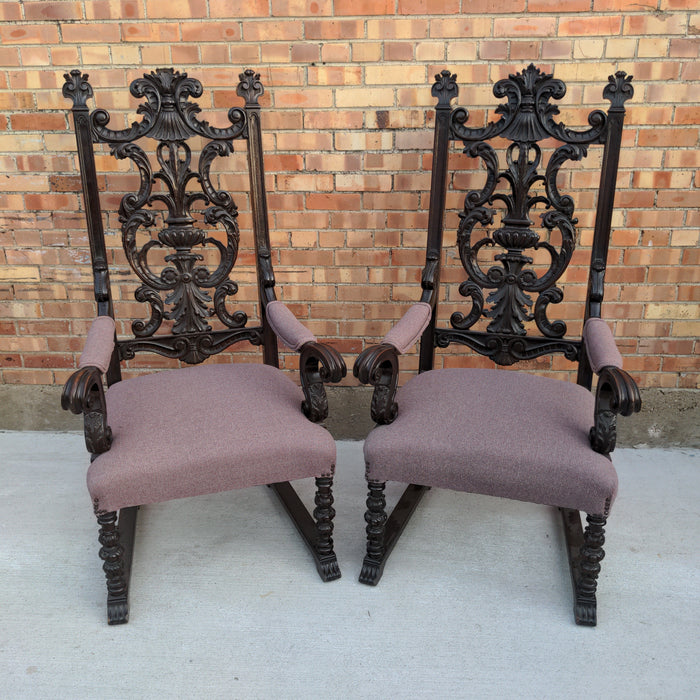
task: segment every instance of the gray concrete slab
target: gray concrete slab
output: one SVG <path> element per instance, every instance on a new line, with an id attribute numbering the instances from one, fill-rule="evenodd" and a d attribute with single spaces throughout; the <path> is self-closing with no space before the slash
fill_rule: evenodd
<path id="1" fill-rule="evenodd" d="M 0 432 L 0 573 L 3 600 L 0 625 L 0 696 L 7 698 L 361 698 L 561 698 L 696 698 L 698 693 L 699 527 L 697 495 L 700 482 L 700 451 L 688 449 L 620 449 L 615 454 L 622 487 L 610 523 L 601 578 L 598 628 L 577 628 L 572 621 L 570 584 L 558 518 L 551 508 L 433 489 L 425 498 L 392 555 L 380 585 L 372 589 L 356 582 L 363 553 L 363 465 L 360 442 L 339 442 L 336 543 L 343 579 L 323 585 L 303 545 L 270 490 L 261 488 L 171 502 L 141 509 L 132 582 L 131 622 L 123 627 L 106 626 L 104 582 L 97 557 L 96 531 L 83 478 L 87 462 L 80 434 Z M 303 481 L 300 491 L 310 501 L 313 484 Z M 398 497 L 398 485 L 391 485 L 391 498 Z"/>

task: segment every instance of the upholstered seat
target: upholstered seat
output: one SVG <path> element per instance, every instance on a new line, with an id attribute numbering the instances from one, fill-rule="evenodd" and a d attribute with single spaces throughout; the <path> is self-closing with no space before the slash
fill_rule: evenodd
<path id="1" fill-rule="evenodd" d="M 334 440 L 325 428 L 310 422 L 301 411 L 302 391 L 281 370 L 262 364 L 221 364 L 171 370 L 126 380 L 113 385 L 106 392 L 107 412 L 113 437 L 111 449 L 97 456 L 90 466 L 87 478 L 89 490 L 97 509 L 110 511 L 173 499 L 308 477 L 333 476 L 336 452 Z"/>
<path id="2" fill-rule="evenodd" d="M 378 481 L 393 480 L 502 497 L 602 514 L 607 513 L 617 492 L 617 476 L 609 457 L 591 450 L 589 436 L 594 408 L 594 396 L 585 388 L 566 381 L 501 370 L 451 368 L 428 371 L 413 378 L 397 392 L 398 416 L 391 425 L 377 426 L 366 439 L 364 450 L 368 479 Z M 529 450 L 522 450 L 524 444 L 532 445 Z"/>

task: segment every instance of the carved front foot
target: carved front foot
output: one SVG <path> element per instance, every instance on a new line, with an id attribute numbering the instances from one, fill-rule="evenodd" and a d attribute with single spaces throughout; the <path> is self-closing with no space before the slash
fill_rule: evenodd
<path id="1" fill-rule="evenodd" d="M 383 571 L 385 548 L 385 528 L 387 519 L 386 504 L 384 493 L 385 482 L 368 482 L 369 491 L 366 503 L 367 509 L 365 515 L 367 539 L 367 553 L 364 559 L 359 581 L 368 585 L 377 585 Z"/>
<path id="2" fill-rule="evenodd" d="M 97 514 L 97 520 L 100 527 L 99 536 L 99 541 L 102 546 L 98 555 L 104 561 L 103 568 L 105 573 L 108 593 L 107 605 L 108 609 L 108 621 L 109 625 L 122 624 L 128 622 L 128 588 L 124 568 L 124 550 L 120 543 L 120 535 L 116 525 L 117 517 L 117 512 L 102 512 Z"/>
<path id="3" fill-rule="evenodd" d="M 597 622 L 597 604 L 594 595 L 593 600 L 576 599 L 574 607 L 575 621 L 577 625 L 586 626 L 596 626 Z"/>
<path id="4" fill-rule="evenodd" d="M 380 579 L 383 568 L 379 562 L 373 560 L 367 555 L 364 560 L 359 578 L 359 582 L 368 585 L 376 586 Z"/>
<path id="5" fill-rule="evenodd" d="M 322 581 L 327 582 L 341 578 L 341 574 L 335 553 L 331 557 L 325 558 L 318 561 L 317 565 L 317 569 Z"/>
<path id="6" fill-rule="evenodd" d="M 317 490 L 315 498 L 316 507 L 313 513 L 316 523 L 316 542 L 315 549 L 317 556 L 317 569 L 321 578 L 325 582 L 340 578 L 341 574 L 333 548 L 333 519 L 336 513 L 333 508 L 332 483 L 332 477 L 317 477 L 316 482 Z"/>
<path id="7" fill-rule="evenodd" d="M 128 600 L 111 601 L 108 594 L 108 624 L 111 625 L 124 624 L 128 622 L 129 614 Z"/>
<path id="8" fill-rule="evenodd" d="M 595 626 L 597 622 L 597 616 L 596 611 L 597 603 L 596 599 L 597 579 L 601 569 L 600 563 L 605 556 L 603 545 L 605 541 L 604 532 L 606 518 L 602 516 L 588 515 L 587 520 L 588 524 L 584 533 L 584 543 L 581 549 L 579 563 L 579 579 L 577 583 L 574 610 L 576 623 L 580 625 Z"/>

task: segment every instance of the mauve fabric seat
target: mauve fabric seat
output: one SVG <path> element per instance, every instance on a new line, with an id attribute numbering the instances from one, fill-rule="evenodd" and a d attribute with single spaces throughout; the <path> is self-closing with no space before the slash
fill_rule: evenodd
<path id="1" fill-rule="evenodd" d="M 594 415 L 594 396 L 587 390 L 570 382 L 504 370 L 450 368 L 429 371 L 416 376 L 397 392 L 399 414 L 393 424 L 375 427 L 366 440 L 364 450 L 368 479 L 381 482 L 389 480 L 446 488 L 574 509 L 597 515 L 607 514 L 617 492 L 617 475 L 610 459 L 592 450 L 588 438 Z"/>
<path id="2" fill-rule="evenodd" d="M 108 389 L 106 395 L 108 421 L 113 431 L 113 447 L 93 460 L 88 471 L 88 489 L 98 510 L 115 511 L 125 507 L 308 477 L 331 476 L 334 471 L 336 452 L 334 440 L 325 428 L 310 422 L 301 411 L 302 391 L 278 369 L 266 365 L 248 364 L 200 366 L 160 372 L 119 382 Z"/>

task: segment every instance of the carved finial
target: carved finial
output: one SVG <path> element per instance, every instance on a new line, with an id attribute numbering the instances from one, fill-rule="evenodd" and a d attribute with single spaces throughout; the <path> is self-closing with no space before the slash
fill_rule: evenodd
<path id="1" fill-rule="evenodd" d="M 89 74 L 84 74 L 78 69 L 74 69 L 69 73 L 64 74 L 65 82 L 62 91 L 63 96 L 72 100 L 74 106 L 85 106 L 87 103 L 87 99 L 93 97 L 93 90 L 91 86 L 88 82 Z"/>
<path id="2" fill-rule="evenodd" d="M 237 94 L 245 99 L 247 106 L 251 106 L 258 105 L 258 98 L 264 93 L 264 89 L 260 79 L 260 74 L 255 72 L 251 69 L 246 69 L 244 73 L 239 74 L 239 83 L 237 87 Z"/>
<path id="3" fill-rule="evenodd" d="M 457 78 L 457 74 L 451 74 L 449 70 L 443 70 L 440 74 L 436 74 L 435 78 L 435 82 L 432 87 L 431 94 L 438 99 L 437 108 L 449 108 L 451 100 L 458 96 L 458 86 L 456 82 Z"/>
<path id="4" fill-rule="evenodd" d="M 614 76 L 610 75 L 608 79 L 609 83 L 605 87 L 603 91 L 603 97 L 611 102 L 611 109 L 616 108 L 624 108 L 625 101 L 632 98 L 634 94 L 634 89 L 631 83 L 633 77 L 627 74 L 623 71 L 617 71 Z"/>

